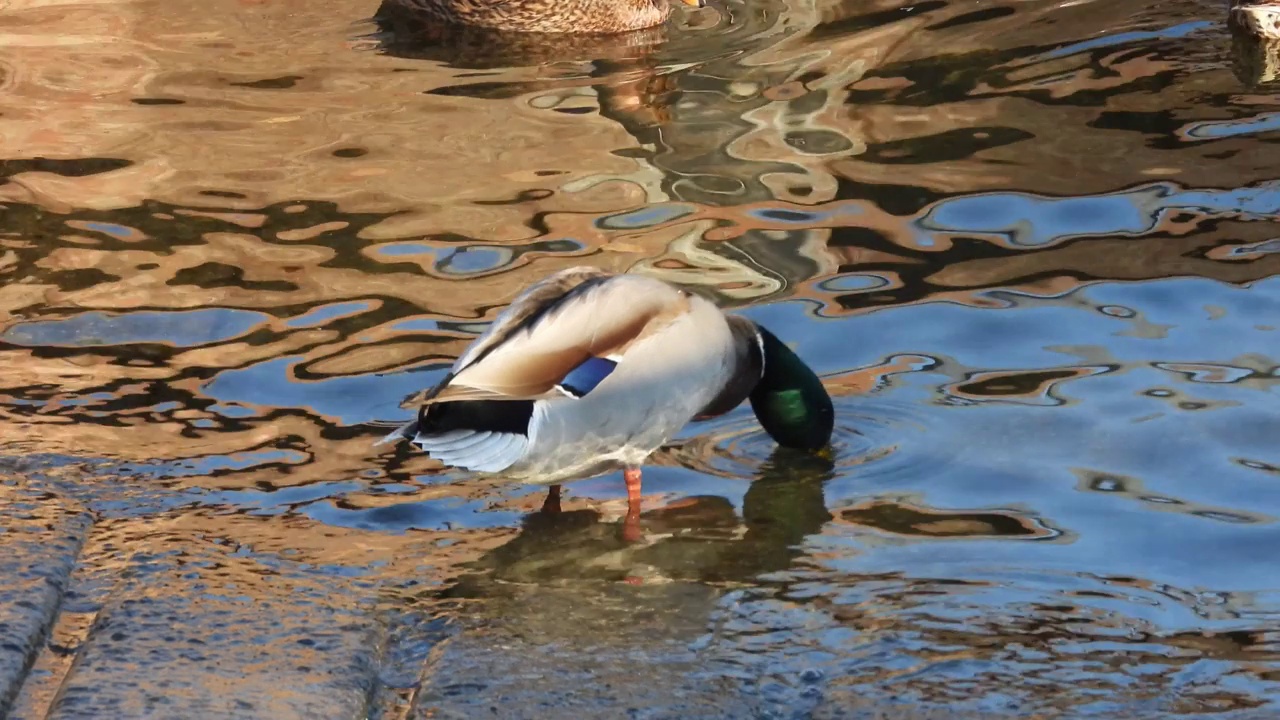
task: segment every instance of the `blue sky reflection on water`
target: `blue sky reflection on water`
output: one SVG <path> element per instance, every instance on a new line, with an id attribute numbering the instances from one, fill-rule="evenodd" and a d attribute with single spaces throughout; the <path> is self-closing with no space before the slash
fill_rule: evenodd
<path id="1" fill-rule="evenodd" d="M 177 312 L 132 312 L 125 314 L 93 312 L 80 313 L 61 320 L 39 320 L 12 325 L 0 336 L 5 342 L 29 346 L 67 346 L 76 347 L 153 342 L 183 347 L 216 343 L 244 335 L 270 318 L 264 314 L 224 308 L 212 308 Z"/>
<path id="2" fill-rule="evenodd" d="M 1017 193 L 990 193 L 944 200 L 921 219 L 919 225 L 923 231 L 962 232 L 1004 236 L 1012 246 L 1036 247 L 1076 237 L 1114 235 L 1140 235 L 1153 231 L 1168 211 L 1189 211 L 1214 215 L 1236 214 L 1274 220 L 1280 213 L 1280 191 L 1273 185 L 1227 190 L 1181 188 L 1171 184 L 1158 184 L 1099 196 L 1053 198 Z"/>

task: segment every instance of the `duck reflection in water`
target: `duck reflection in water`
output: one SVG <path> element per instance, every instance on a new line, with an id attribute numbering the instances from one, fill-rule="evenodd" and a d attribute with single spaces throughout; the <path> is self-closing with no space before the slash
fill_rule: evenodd
<path id="1" fill-rule="evenodd" d="M 741 516 L 728 499 L 717 496 L 691 496 L 643 513 L 638 519 L 647 541 L 643 543 L 627 542 L 623 533 L 598 510 L 540 511 L 525 516 L 519 536 L 491 552 L 471 566 L 476 572 L 463 576 L 447 594 L 457 597 L 492 593 L 491 582 L 540 583 L 565 579 L 644 583 L 669 581 L 726 582 L 748 580 L 760 574 L 789 567 L 805 538 L 818 532 L 833 518 L 825 505 L 824 484 L 834 476 L 834 463 L 826 456 L 778 447 L 760 467 L 743 499 Z"/>
<path id="2" fill-rule="evenodd" d="M 747 399 L 764 430 L 781 446 L 812 452 L 827 451 L 834 427 L 833 404 L 819 377 L 770 331 L 745 317 L 727 315 L 705 298 L 653 278 L 580 267 L 560 271 L 527 288 L 457 360 L 441 382 L 407 401 L 418 416 L 387 436 L 383 442 L 410 441 L 446 465 L 517 482 L 553 485 L 624 468 L 629 504 L 625 537 L 638 540 L 642 463 L 690 421 L 725 414 Z M 556 505 L 554 488 L 547 507 Z"/>
<path id="3" fill-rule="evenodd" d="M 440 24 L 422 11 L 399 2 L 384 2 L 374 18 L 379 30 L 378 40 L 382 51 L 395 57 L 440 62 L 459 69 L 482 70 L 581 63 L 590 68 L 581 79 L 552 78 L 527 82 L 467 83 L 431 90 L 431 94 L 466 96 L 495 100 L 508 99 L 548 89 L 563 89 L 578 84 L 594 89 L 602 115 L 619 123 L 632 135 L 640 136 L 670 121 L 670 109 L 678 99 L 673 75 L 658 70 L 657 53 L 667 39 L 667 31 L 661 25 L 618 34 L 529 32 Z"/>
<path id="4" fill-rule="evenodd" d="M 565 580 L 591 580 L 648 584 L 666 582 L 730 583 L 752 581 L 760 575 L 785 570 L 804 552 L 803 542 L 833 522 L 846 528 L 843 533 L 866 533 L 942 541 L 969 538 L 1033 540 L 1052 540 L 1062 533 L 1039 518 L 1007 510 L 954 510 L 933 508 L 903 499 L 873 498 L 848 507 L 829 510 L 825 496 L 825 484 L 837 475 L 837 467 L 829 457 L 777 447 L 759 468 L 743 498 L 740 516 L 730 501 L 720 496 L 690 496 L 639 515 L 646 543 L 629 543 L 617 532 L 618 524 L 596 509 L 561 510 L 547 507 L 524 517 L 519 536 L 482 557 L 446 594 L 455 597 L 481 596 L 500 592 L 492 583 L 552 583 Z"/>
<path id="5" fill-rule="evenodd" d="M 788 177 L 786 195 L 808 204 L 825 199 L 823 161 L 831 152 L 858 147 L 861 139 L 841 136 L 824 118 L 841 114 L 847 86 L 857 79 L 848 68 L 833 70 L 814 59 L 827 53 L 806 53 L 784 62 L 740 64 L 743 53 L 727 50 L 750 45 L 751 39 L 789 31 L 790 6 L 777 0 L 758 0 L 744 13 L 739 5 L 715 3 L 712 11 L 690 17 L 687 27 L 673 23 L 616 35 L 529 33 L 447 26 L 398 2 L 384 2 L 376 16 L 379 51 L 398 58 L 431 61 L 461 70 L 458 82 L 426 89 L 426 94 L 525 104 L 549 112 L 582 114 L 583 132 L 594 133 L 602 118 L 618 125 L 634 140 L 613 150 L 616 155 L 635 159 L 644 179 L 618 176 L 614 179 L 643 184 L 646 194 L 709 207 L 745 208 L 755 203 L 776 203 L 781 179 Z M 750 231 L 717 242 L 715 267 L 729 269 L 737 282 L 750 282 L 752 298 L 802 283 L 825 269 L 825 257 L 812 257 L 810 231 L 786 231 L 785 241 L 772 233 Z M 777 109 L 768 88 L 793 86 L 802 76 L 813 90 L 787 103 L 784 122 L 760 122 Z M 804 128 L 808 152 L 798 155 L 788 150 L 795 128 Z M 773 148 L 762 155 L 744 148 Z M 535 74 L 510 70 L 538 68 Z"/>

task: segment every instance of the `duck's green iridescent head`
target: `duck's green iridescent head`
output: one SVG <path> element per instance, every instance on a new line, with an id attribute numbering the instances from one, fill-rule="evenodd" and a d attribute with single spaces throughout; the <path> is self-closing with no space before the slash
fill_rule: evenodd
<path id="1" fill-rule="evenodd" d="M 749 397 L 754 413 L 767 433 L 779 444 L 785 447 L 815 451 L 823 449 L 829 444 L 834 429 L 834 411 L 832 402 L 820 379 L 795 353 L 765 328 L 757 325 L 761 346 L 763 365 L 761 378 Z"/>

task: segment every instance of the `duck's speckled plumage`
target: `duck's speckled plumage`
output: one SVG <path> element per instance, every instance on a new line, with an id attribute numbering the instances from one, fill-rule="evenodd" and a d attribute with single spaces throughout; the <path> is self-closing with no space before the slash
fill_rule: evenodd
<path id="1" fill-rule="evenodd" d="M 398 4 L 428 16 L 442 23 L 477 27 L 510 32 L 554 33 L 615 34 L 652 27 L 663 23 L 672 12 L 668 0 L 395 0 Z"/>
<path id="2" fill-rule="evenodd" d="M 750 396 L 755 408 L 767 358 L 775 358 L 774 370 L 789 366 L 792 379 L 811 378 L 805 401 L 821 415 L 813 426 L 817 445 L 825 445 L 831 433 L 831 404 L 816 377 L 771 335 L 746 318 L 726 316 L 711 301 L 655 279 L 637 275 L 615 275 L 591 268 L 573 268 L 554 274 L 524 291 L 461 356 L 441 383 L 407 401 L 420 410 L 417 418 L 390 435 L 387 440 L 409 439 L 443 463 L 472 471 L 502 474 L 515 481 L 551 484 L 584 477 L 622 467 L 634 469 L 692 419 L 728 412 Z M 783 390 L 796 398 L 794 383 Z"/>
<path id="3" fill-rule="evenodd" d="M 1258 39 L 1271 41 L 1280 40 L 1280 0 L 1229 0 L 1229 24 L 1243 32 Z"/>
<path id="4" fill-rule="evenodd" d="M 591 75 L 613 84 L 632 74 L 655 71 L 650 58 L 667 40 L 668 28 L 663 24 L 646 29 L 618 34 L 519 31 L 442 22 L 439 16 L 410 6 L 411 0 L 383 0 L 374 15 L 379 31 L 380 50 L 396 57 L 429 60 L 457 68 L 475 70 L 589 61 L 602 63 L 591 71 Z M 547 81 L 531 80 L 527 82 L 483 85 L 484 91 L 499 97 L 513 97 L 538 89 L 541 82 L 548 82 L 547 87 L 564 87 Z M 461 85 L 449 93 L 465 88 L 479 91 L 482 87 Z"/>

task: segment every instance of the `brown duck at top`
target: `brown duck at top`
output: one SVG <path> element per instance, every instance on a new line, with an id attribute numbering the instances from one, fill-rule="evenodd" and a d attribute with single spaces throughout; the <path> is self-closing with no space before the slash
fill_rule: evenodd
<path id="1" fill-rule="evenodd" d="M 1229 25 L 1260 40 L 1271 41 L 1280 40 L 1280 0 L 1229 0 Z"/>
<path id="2" fill-rule="evenodd" d="M 404 8 L 426 14 L 448 24 L 478 27 L 511 32 L 602 34 L 621 33 L 655 26 L 664 22 L 673 10 L 668 0 L 391 0 L 390 4 L 399 4 Z M 703 0 L 678 0 L 694 7 L 703 7 Z"/>

